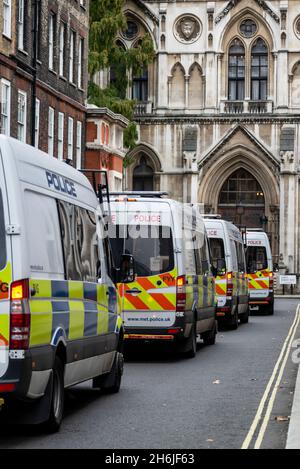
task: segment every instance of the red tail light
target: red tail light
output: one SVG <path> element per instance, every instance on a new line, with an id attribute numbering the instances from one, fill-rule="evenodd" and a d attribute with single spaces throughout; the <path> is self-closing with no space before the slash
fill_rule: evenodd
<path id="1" fill-rule="evenodd" d="M 227 291 L 226 295 L 228 296 L 232 296 L 233 292 L 233 276 L 232 272 L 228 272 L 226 275 L 227 283 Z"/>
<path id="2" fill-rule="evenodd" d="M 10 383 L 6 383 L 4 384 L 0 384 L 0 392 L 3 393 L 10 392 L 14 391 L 16 386 L 14 385 L 16 384 Z"/>
<path id="3" fill-rule="evenodd" d="M 269 289 L 272 290 L 273 288 L 273 282 L 274 278 L 273 276 L 273 272 L 270 272 L 269 275 Z"/>
<path id="4" fill-rule="evenodd" d="M 180 312 L 184 312 L 186 308 L 186 291 L 185 287 L 186 285 L 186 279 L 184 275 L 182 276 L 178 276 L 176 282 L 176 311 Z"/>
<path id="5" fill-rule="evenodd" d="M 21 281 L 12 282 L 10 292 L 10 350 L 23 350 L 28 349 L 29 345 L 30 331 L 30 317 L 28 304 L 29 294 L 29 284 L 28 280 L 21 280 Z"/>

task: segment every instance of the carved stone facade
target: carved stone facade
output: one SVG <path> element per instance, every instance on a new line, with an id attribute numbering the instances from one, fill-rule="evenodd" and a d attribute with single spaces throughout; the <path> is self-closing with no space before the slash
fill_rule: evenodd
<path id="1" fill-rule="evenodd" d="M 127 0 L 125 10 L 128 20 L 137 23 L 140 36 L 147 32 L 151 35 L 157 55 L 147 74 L 147 92 L 136 106 L 136 120 L 139 125 L 139 146 L 133 151 L 134 163 L 128 168 L 126 181 L 127 189 L 138 187 L 135 178 L 142 160 L 144 167 L 152 168 L 152 189 L 168 191 L 171 197 L 186 202 L 203 202 L 207 212 L 219 212 L 238 223 L 261 227 L 268 232 L 273 248 L 274 260 L 289 272 L 300 272 L 299 240 L 300 112 L 300 13 L 298 1 L 286 0 L 265 1 L 261 0 L 171 1 L 158 2 L 150 0 L 146 2 Z M 136 40 L 125 41 L 120 37 L 125 47 L 133 47 Z M 132 96 L 132 89 L 128 88 L 128 96 Z M 151 181 L 148 169 L 147 184 Z"/>

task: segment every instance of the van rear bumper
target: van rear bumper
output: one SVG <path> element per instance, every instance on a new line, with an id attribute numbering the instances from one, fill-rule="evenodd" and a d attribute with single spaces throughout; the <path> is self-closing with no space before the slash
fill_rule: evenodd
<path id="1" fill-rule="evenodd" d="M 145 328 L 141 329 L 135 328 L 125 328 L 124 339 L 126 342 L 131 341 L 169 341 L 182 340 L 185 336 L 185 327 L 177 326 L 171 326 L 167 328 Z"/>
<path id="2" fill-rule="evenodd" d="M 25 351 L 25 356 L 21 359 L 9 359 L 9 364 L 6 373 L 0 379 L 0 395 L 7 395 L 21 399 L 33 398 L 30 392 L 32 382 L 33 374 L 38 374 L 36 373 L 48 371 L 52 368 L 54 355 L 51 345 L 48 346 L 32 348 L 31 350 Z M 10 383 L 14 384 L 14 388 L 6 392 L 1 392 L 1 387 Z M 34 397 L 40 397 L 39 395 Z"/>
<path id="3" fill-rule="evenodd" d="M 249 306 L 257 306 L 261 305 L 272 304 L 274 301 L 274 292 L 270 291 L 265 295 L 267 296 L 255 296 L 252 291 L 252 294 L 250 295 L 249 302 Z"/>
<path id="4" fill-rule="evenodd" d="M 235 296 L 236 297 L 231 297 L 227 298 L 225 304 L 221 306 L 217 306 L 216 312 L 216 316 L 218 320 L 219 319 L 230 317 L 233 315 L 234 310 L 234 306 L 238 305 L 237 304 L 237 297 Z"/>

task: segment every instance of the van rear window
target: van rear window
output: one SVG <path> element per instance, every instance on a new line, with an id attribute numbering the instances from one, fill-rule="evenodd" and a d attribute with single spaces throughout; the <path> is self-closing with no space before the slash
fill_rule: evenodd
<path id="1" fill-rule="evenodd" d="M 247 268 L 248 272 L 266 269 L 268 266 L 268 264 L 266 248 L 262 246 L 248 246 L 246 255 L 247 261 Z"/>
<path id="2" fill-rule="evenodd" d="M 215 268 L 217 268 L 217 260 L 220 259 L 225 259 L 224 243 L 222 238 L 209 238 L 209 241 L 212 259 L 212 263 Z"/>
<path id="3" fill-rule="evenodd" d="M 174 268 L 174 257 L 172 233 L 171 228 L 166 226 L 144 225 L 140 226 L 132 225 L 116 225 L 116 229 L 115 236 L 111 236 L 111 244 L 114 257 L 115 265 L 119 266 L 121 253 L 131 254 L 134 256 L 136 273 L 139 276 L 149 276 L 158 274 L 168 272 Z"/>
<path id="4" fill-rule="evenodd" d="M 4 210 L 2 192 L 0 188 L 0 270 L 3 270 L 6 265 L 6 260 L 7 262 L 6 255 L 6 236 L 5 227 Z"/>

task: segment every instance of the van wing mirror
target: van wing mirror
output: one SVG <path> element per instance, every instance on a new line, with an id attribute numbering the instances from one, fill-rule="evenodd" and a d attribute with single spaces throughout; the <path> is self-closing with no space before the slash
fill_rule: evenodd
<path id="1" fill-rule="evenodd" d="M 121 259 L 119 273 L 119 282 L 122 283 L 131 283 L 135 281 L 135 265 L 134 258 L 132 255 L 128 254 L 122 254 Z"/>
<path id="2" fill-rule="evenodd" d="M 217 275 L 224 275 L 226 271 L 226 262 L 224 258 L 221 258 L 217 259 L 217 266 L 216 271 L 217 269 Z"/>

